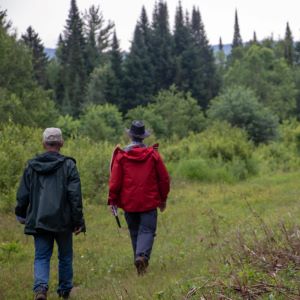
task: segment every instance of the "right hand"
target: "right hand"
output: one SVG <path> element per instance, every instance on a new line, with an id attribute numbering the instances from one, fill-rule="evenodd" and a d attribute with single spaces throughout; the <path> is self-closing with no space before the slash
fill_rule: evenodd
<path id="1" fill-rule="evenodd" d="M 113 216 L 117 215 L 117 213 L 118 207 L 114 205 L 110 205 L 110 209 Z"/>
<path id="2" fill-rule="evenodd" d="M 76 236 L 77 235 L 81 233 L 83 228 L 81 227 L 75 227 L 73 232 Z"/>
<path id="3" fill-rule="evenodd" d="M 166 208 L 166 202 L 162 202 L 159 206 L 160 212 L 164 212 Z"/>

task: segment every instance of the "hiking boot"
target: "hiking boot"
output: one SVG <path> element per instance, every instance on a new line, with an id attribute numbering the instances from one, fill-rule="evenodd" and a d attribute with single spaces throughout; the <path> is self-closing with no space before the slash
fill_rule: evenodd
<path id="1" fill-rule="evenodd" d="M 47 292 L 43 290 L 41 290 L 36 292 L 35 293 L 35 298 L 33 299 L 38 300 L 46 300 L 47 298 Z"/>
<path id="2" fill-rule="evenodd" d="M 138 256 L 135 261 L 135 265 L 137 270 L 138 275 L 141 276 L 145 274 L 146 272 L 146 270 L 148 266 L 148 260 L 146 258 L 142 256 Z"/>
<path id="3" fill-rule="evenodd" d="M 70 291 L 60 291 L 58 294 L 60 298 L 66 299 L 70 298 Z"/>

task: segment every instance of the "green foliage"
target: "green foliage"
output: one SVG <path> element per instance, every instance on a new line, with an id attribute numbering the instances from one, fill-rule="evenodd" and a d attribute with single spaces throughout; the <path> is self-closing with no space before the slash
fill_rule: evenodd
<path id="1" fill-rule="evenodd" d="M 150 101 L 154 92 L 155 83 L 154 76 L 154 71 L 151 41 L 151 31 L 146 11 L 143 6 L 140 18 L 136 25 L 130 51 L 124 63 L 124 78 L 123 82 L 124 98 L 121 104 L 122 111 L 125 112 L 139 105 L 145 105 Z"/>
<path id="2" fill-rule="evenodd" d="M 48 59 L 46 54 L 44 50 L 44 47 L 39 37 L 38 33 L 35 32 L 31 26 L 30 25 L 27 29 L 26 34 L 22 35 L 22 39 L 31 52 L 32 56 L 32 61 L 33 71 L 34 77 L 38 84 L 45 87 L 47 83 L 46 70 L 48 62 Z"/>
<path id="3" fill-rule="evenodd" d="M 237 128 L 233 128 L 225 123 L 215 123 L 213 126 L 209 127 L 201 133 L 197 134 L 193 134 L 183 139 L 179 142 L 170 145 L 163 150 L 164 158 L 172 173 L 178 178 L 182 178 L 205 181 L 222 181 L 231 182 L 245 179 L 252 175 L 257 174 L 258 170 L 257 161 L 253 158 L 252 153 L 255 147 L 247 139 L 245 132 Z"/>
<path id="4" fill-rule="evenodd" d="M 0 123 L 13 122 L 19 124 L 31 126 L 49 127 L 54 125 L 56 123 L 57 115 L 57 111 L 55 107 L 54 103 L 49 97 L 48 93 L 40 88 L 36 87 L 36 88 L 29 90 L 24 90 L 19 96 L 13 93 L 8 92 L 6 89 L 0 89 Z"/>
<path id="5" fill-rule="evenodd" d="M 260 166 L 263 173 L 268 173 L 271 171 L 273 172 L 277 170 L 287 171 L 291 171 L 299 169 L 300 165 L 300 159 L 299 155 L 300 151 L 300 127 L 299 123 L 295 120 L 290 120 L 292 121 L 287 121 L 280 125 L 279 130 L 279 141 L 271 143 L 268 145 L 262 145 L 255 151 L 255 155 L 259 161 Z"/>
<path id="6" fill-rule="evenodd" d="M 1 26 L 0 29 L 0 87 L 5 88 L 10 91 L 14 93 L 19 94 L 23 88 L 30 88 L 32 85 L 32 71 L 31 54 L 27 47 L 21 42 L 16 41 L 15 36 L 10 36 Z"/>
<path id="7" fill-rule="evenodd" d="M 0 125 L 0 163 L 1 167 L 0 180 L 0 210 L 6 210 L 11 209 L 11 206 L 15 204 L 16 190 L 18 184 L 27 160 L 37 153 L 41 151 L 41 144 L 42 134 L 41 130 L 27 127 L 12 125 Z"/>
<path id="8" fill-rule="evenodd" d="M 80 120 L 76 119 L 69 115 L 64 115 L 66 116 L 59 116 L 58 121 L 57 119 L 56 127 L 60 128 L 62 130 L 64 137 L 64 138 L 75 137 L 77 136 L 80 128 L 81 124 Z"/>
<path id="9" fill-rule="evenodd" d="M 225 75 L 224 82 L 226 88 L 238 85 L 244 86 L 252 89 L 256 94 L 260 102 L 267 106 L 282 119 L 284 119 L 293 114 L 296 106 L 296 88 L 293 77 L 293 73 L 283 58 L 277 59 L 273 49 L 256 45 L 252 45 L 243 52 L 243 59 L 237 60 L 232 64 Z"/>
<path id="10" fill-rule="evenodd" d="M 250 139 L 254 141 L 257 144 L 267 142 L 276 138 L 277 133 L 278 119 L 271 111 L 260 103 L 254 93 L 249 89 L 237 86 L 237 87 L 230 88 L 218 97 L 212 101 L 212 103 L 208 113 L 209 118 L 213 120 L 223 120 L 229 122 L 232 126 L 236 126 L 246 130 Z"/>
<path id="11" fill-rule="evenodd" d="M 189 94 L 185 94 L 176 90 L 176 89 L 173 85 L 169 90 L 161 91 L 155 99 L 154 105 L 152 104 L 155 114 L 161 116 L 164 121 L 166 130 L 166 136 L 171 137 L 172 135 L 176 135 L 180 137 L 184 137 L 190 132 L 198 132 L 204 129 L 204 117 L 202 112 L 195 99 Z"/>
<path id="12" fill-rule="evenodd" d="M 155 99 L 153 103 L 144 108 L 140 107 L 128 112 L 127 118 L 134 119 L 143 119 L 148 122 L 157 137 L 167 137 L 169 138 L 175 135 L 181 138 L 185 136 L 190 132 L 199 132 L 204 128 L 205 122 L 203 114 L 195 99 L 190 96 L 192 95 L 179 92 L 173 85 L 169 90 L 161 91 Z"/>
<path id="13" fill-rule="evenodd" d="M 81 124 L 80 133 L 85 135 L 89 137 L 95 141 L 106 140 L 114 142 L 117 142 L 119 139 L 123 129 L 122 124 L 122 119 L 121 114 L 118 110 L 116 106 L 109 104 L 103 105 L 90 105 L 86 107 L 83 113 L 80 118 Z"/>
<path id="14" fill-rule="evenodd" d="M 64 98 L 57 100 L 62 104 L 64 112 L 74 116 L 78 116 L 83 106 L 84 94 L 87 77 L 87 72 L 85 50 L 86 42 L 83 33 L 83 23 L 75 0 L 71 0 L 71 5 L 63 36 L 60 36 L 59 46 L 60 50 L 57 54 L 62 65 L 60 80 L 63 87 L 63 93 L 58 95 Z"/>
<path id="15" fill-rule="evenodd" d="M 109 177 L 109 167 L 111 156 L 114 146 L 106 141 L 100 142 L 97 143 L 86 137 L 79 137 L 68 139 L 62 149 L 62 154 L 68 155 L 73 157 L 76 159 L 81 181 L 83 197 L 85 202 L 106 204 L 107 198 L 107 185 Z"/>
<path id="16" fill-rule="evenodd" d="M 110 64 L 106 64 L 95 68 L 90 77 L 87 87 L 86 95 L 85 100 L 86 98 L 86 103 L 93 104 L 100 104 L 111 103 L 117 105 L 120 100 L 120 85 L 118 80 Z"/>

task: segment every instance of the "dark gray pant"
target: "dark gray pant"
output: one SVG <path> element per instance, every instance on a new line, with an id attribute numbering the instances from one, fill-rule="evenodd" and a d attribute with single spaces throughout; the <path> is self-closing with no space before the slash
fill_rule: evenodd
<path id="1" fill-rule="evenodd" d="M 128 226 L 130 233 L 134 255 L 134 260 L 139 256 L 144 256 L 149 261 L 156 231 L 157 223 L 157 210 L 155 209 L 150 211 L 144 212 L 125 212 L 125 216 Z"/>

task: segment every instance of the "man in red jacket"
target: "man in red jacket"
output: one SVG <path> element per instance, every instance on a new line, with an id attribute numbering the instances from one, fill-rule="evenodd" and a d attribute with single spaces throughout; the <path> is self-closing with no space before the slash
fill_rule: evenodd
<path id="1" fill-rule="evenodd" d="M 150 257 L 155 235 L 157 223 L 157 207 L 161 212 L 165 211 L 167 198 L 169 192 L 170 184 L 169 176 L 165 166 L 157 150 L 159 145 L 148 147 L 142 141 L 151 134 L 146 130 L 143 121 L 132 121 L 131 129 L 126 131 L 131 139 L 131 143 L 123 149 L 117 147 L 113 153 L 111 167 L 111 174 L 109 184 L 109 189 L 108 204 L 112 207 L 121 207 L 125 212 L 125 216 L 130 233 L 134 255 L 135 264 L 138 274 L 142 275 L 145 273 Z"/>

